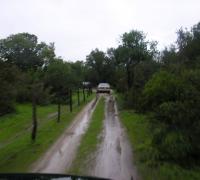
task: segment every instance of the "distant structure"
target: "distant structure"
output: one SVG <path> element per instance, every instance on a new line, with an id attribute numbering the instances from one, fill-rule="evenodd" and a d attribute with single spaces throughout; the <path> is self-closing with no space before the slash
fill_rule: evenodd
<path id="1" fill-rule="evenodd" d="M 84 81 L 83 83 L 82 81 L 82 86 L 86 89 L 90 88 L 91 84 L 90 82 Z"/>
<path id="2" fill-rule="evenodd" d="M 92 87 L 90 82 L 84 81 L 86 82 L 82 82 L 82 86 L 83 90 L 86 89 L 88 93 L 89 96 L 92 92 Z"/>

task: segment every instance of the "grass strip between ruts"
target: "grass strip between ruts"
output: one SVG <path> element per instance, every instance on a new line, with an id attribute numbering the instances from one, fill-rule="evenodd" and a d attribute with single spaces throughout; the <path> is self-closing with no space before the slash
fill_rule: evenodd
<path id="1" fill-rule="evenodd" d="M 89 127 L 88 127 L 87 131 L 83 136 L 81 142 L 77 151 L 77 154 L 75 159 L 69 171 L 70 173 L 75 174 L 82 175 L 86 175 L 86 172 L 88 167 L 87 163 L 89 158 L 95 151 L 97 147 L 100 142 L 100 135 L 102 131 L 103 127 L 104 114 L 105 110 L 105 101 L 103 97 L 101 97 L 92 115 Z"/>

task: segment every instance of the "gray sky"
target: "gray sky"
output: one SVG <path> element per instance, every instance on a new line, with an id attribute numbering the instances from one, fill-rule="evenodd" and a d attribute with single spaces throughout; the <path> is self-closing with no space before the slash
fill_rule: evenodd
<path id="1" fill-rule="evenodd" d="M 200 0 L 0 0 L 0 25 L 0 38 L 4 38 L 11 34 L 22 32 L 28 32 L 37 35 L 40 41 L 51 42 L 55 42 L 57 56 L 61 56 L 66 60 L 84 60 L 91 50 L 97 48 L 104 50 L 110 47 L 117 47 L 120 35 L 133 29 L 143 30 L 146 33 L 149 40 L 157 40 L 159 43 L 159 49 L 163 48 L 176 40 L 176 31 L 181 27 L 190 27 L 200 21 Z"/>

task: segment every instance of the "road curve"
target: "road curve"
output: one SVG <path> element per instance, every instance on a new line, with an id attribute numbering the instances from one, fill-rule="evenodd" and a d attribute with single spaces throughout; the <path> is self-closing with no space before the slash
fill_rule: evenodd
<path id="1" fill-rule="evenodd" d="M 76 117 L 75 119 L 70 126 L 52 146 L 45 154 L 45 155 L 32 165 L 30 172 L 49 173 L 65 173 L 70 166 L 74 158 L 82 136 L 86 131 L 93 111 L 94 111 L 96 105 L 95 100 L 94 100 L 89 103 L 86 106 Z"/>

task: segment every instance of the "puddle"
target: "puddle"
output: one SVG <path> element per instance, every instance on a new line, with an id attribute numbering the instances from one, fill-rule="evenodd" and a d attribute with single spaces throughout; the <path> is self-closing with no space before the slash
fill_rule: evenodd
<path id="1" fill-rule="evenodd" d="M 95 163 L 89 173 L 89 175 L 106 178 L 109 178 L 117 180 L 128 180 L 134 179 L 134 180 L 138 179 L 136 171 L 136 169 L 132 163 L 133 161 L 132 152 L 131 147 L 127 139 L 126 133 L 120 123 L 118 116 L 116 104 L 112 96 L 107 96 L 106 99 L 105 115 L 103 135 L 103 139 L 99 149 L 98 149 L 96 157 Z"/>
<path id="2" fill-rule="evenodd" d="M 86 131 L 88 127 L 90 119 L 91 116 L 95 108 L 94 101 L 96 100 L 94 100 L 88 104 L 77 116 L 71 125 L 56 142 L 40 160 L 34 164 L 32 169 L 31 172 L 53 173 L 64 173 L 70 166 L 75 156 L 76 151 L 80 142 L 82 136 Z"/>

